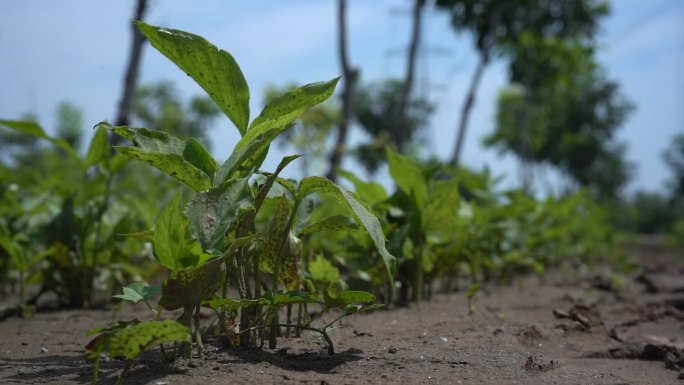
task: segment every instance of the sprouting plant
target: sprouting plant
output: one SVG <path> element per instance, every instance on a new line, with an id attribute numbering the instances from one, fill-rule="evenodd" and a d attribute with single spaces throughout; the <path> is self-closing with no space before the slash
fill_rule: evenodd
<path id="1" fill-rule="evenodd" d="M 310 231 L 339 228 L 336 219 L 325 218 L 316 223 L 300 223 L 311 208 L 311 197 L 315 194 L 332 197 L 333 204 L 346 213 L 347 218 L 368 233 L 379 253 L 390 277 L 395 273 L 395 258 L 386 250 L 383 230 L 377 218 L 350 193 L 323 177 L 307 177 L 298 182 L 280 178 L 281 171 L 299 155 L 285 157 L 273 173 L 259 171 L 271 142 L 307 109 L 324 101 L 332 95 L 338 79 L 305 85 L 280 95 L 268 103 L 257 117 L 249 124 L 249 90 L 240 68 L 228 52 L 220 50 L 200 36 L 181 31 L 136 22 L 137 26 L 153 45 L 200 85 L 234 124 L 242 136 L 226 161 L 219 164 L 196 139 L 182 140 L 163 132 L 99 123 L 98 129 L 105 128 L 131 142 L 130 146 L 116 146 L 121 155 L 148 163 L 191 190 L 190 194 L 180 193 L 169 202 L 161 213 L 152 232 L 147 234 L 153 245 L 155 257 L 171 272 L 162 285 L 159 307 L 168 310 L 182 310 L 179 322 L 190 329 L 199 357 L 203 358 L 202 335 L 199 312 L 202 305 L 214 309 L 227 338 L 239 334 L 239 346 L 256 348 L 259 339 L 269 341 L 269 346 L 274 349 L 281 327 L 318 331 L 324 337 L 331 355 L 335 350 L 327 332 L 336 321 L 345 316 L 377 308 L 374 294 L 359 291 L 307 290 L 300 279 L 301 241 L 294 229 L 305 227 Z M 278 310 L 284 306 L 312 304 L 319 307 L 318 313 L 310 319 L 299 317 L 296 322 L 280 322 Z M 339 311 L 337 317 L 320 327 L 314 327 L 312 323 L 333 309 Z M 128 329 L 106 331 L 113 341 Z M 239 298 L 229 298 L 229 286 L 237 288 Z M 121 352 L 110 347 L 107 354 L 112 358 Z M 185 357 L 191 358 L 190 344 L 185 343 Z M 128 297 L 135 298 L 138 291 L 129 287 Z M 239 325 L 228 325 L 239 314 Z M 135 357 L 123 354 L 128 360 Z M 269 218 L 262 218 L 266 210 Z"/>

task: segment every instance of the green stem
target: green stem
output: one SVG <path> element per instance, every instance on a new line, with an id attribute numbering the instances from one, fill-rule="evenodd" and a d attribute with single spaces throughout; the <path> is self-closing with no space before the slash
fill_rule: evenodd
<path id="1" fill-rule="evenodd" d="M 327 333 L 325 329 L 319 329 L 300 325 L 292 324 L 278 323 L 276 324 L 272 324 L 255 326 L 240 332 L 240 334 L 254 331 L 260 329 L 276 327 L 290 327 L 317 332 L 322 335 L 328 347 L 328 355 L 334 355 L 334 345 L 331 339 Z"/>
<path id="2" fill-rule="evenodd" d="M 200 324 L 200 307 L 199 304 L 196 308 L 194 318 L 194 324 L 196 344 L 197 349 L 198 353 L 199 359 L 203 360 L 204 358 L 202 338 Z"/>
<path id="3" fill-rule="evenodd" d="M 113 179 L 113 173 L 108 172 L 106 183 L 103 203 L 98 209 L 97 215 L 94 219 L 96 220 L 95 241 L 92 253 L 92 262 L 91 266 L 88 270 L 88 284 L 87 296 L 88 306 L 92 306 L 93 298 L 93 289 L 94 285 L 95 271 L 98 265 L 98 253 L 101 248 L 102 228 L 102 218 L 108 207 L 111 193 L 111 187 Z"/>
<path id="4" fill-rule="evenodd" d="M 132 365 L 132 360 L 127 360 L 124 368 L 120 375 L 118 376 L 117 380 L 116 385 L 123 385 L 124 382 L 123 382 L 130 369 Z"/>

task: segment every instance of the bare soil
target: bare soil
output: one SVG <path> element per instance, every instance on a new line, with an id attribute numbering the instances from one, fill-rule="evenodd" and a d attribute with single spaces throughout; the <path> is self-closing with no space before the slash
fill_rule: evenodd
<path id="1" fill-rule="evenodd" d="M 641 244 L 630 248 L 630 254 L 641 267 L 628 278 L 623 287 L 618 287 L 603 269 L 598 268 L 582 273 L 557 270 L 544 277 L 524 277 L 509 286 L 492 286 L 476 295 L 474 313 L 470 315 L 464 293 L 439 294 L 421 305 L 354 316 L 345 321 L 342 327 L 331 332 L 337 354 L 329 356 L 320 340 L 307 333 L 298 338 L 280 339 L 278 350 L 241 350 L 208 343 L 206 360 L 179 360 L 171 364 L 164 362 L 156 348 L 142 355 L 126 379 L 128 384 L 532 384 L 684 384 L 684 254 L 652 244 Z M 83 348 L 89 340 L 85 331 L 134 314 L 147 319 L 141 309 L 130 308 L 116 315 L 112 310 L 77 310 L 40 313 L 30 319 L 11 318 L 0 323 L 0 384 L 81 384 L 91 382 L 91 366 L 83 357 Z M 101 383 L 112 385 L 123 367 L 123 362 L 113 361 L 101 364 Z"/>

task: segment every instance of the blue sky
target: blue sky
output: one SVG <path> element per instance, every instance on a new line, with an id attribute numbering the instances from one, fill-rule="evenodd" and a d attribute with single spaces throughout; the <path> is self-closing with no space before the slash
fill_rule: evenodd
<path id="1" fill-rule="evenodd" d="M 53 128 L 56 105 L 64 99 L 83 108 L 87 127 L 101 120 L 113 120 L 120 93 L 130 42 L 130 23 L 134 1 L 52 0 L 0 0 L 0 118 L 17 118 L 27 111 L 34 111 L 47 129 Z M 251 88 L 252 118 L 260 111 L 262 90 L 269 85 L 280 85 L 291 82 L 304 83 L 329 79 L 339 75 L 335 22 L 336 0 L 255 1 L 189 0 L 164 1 L 153 0 L 146 22 L 200 34 L 218 46 L 231 52 L 241 66 Z M 598 56 L 609 76 L 620 83 L 624 94 L 637 106 L 619 135 L 628 145 L 628 158 L 638 166 L 630 189 L 660 190 L 668 174 L 660 156 L 674 134 L 684 132 L 684 0 L 613 0 L 613 13 L 605 22 L 599 39 L 602 48 Z M 426 151 L 446 160 L 452 152 L 456 125 L 465 90 L 476 63 L 471 41 L 467 35 L 457 36 L 450 30 L 447 16 L 431 11 L 426 15 L 425 46 L 440 49 L 428 51 L 419 62 L 419 89 L 438 105 L 428 136 L 432 140 Z M 350 57 L 353 65 L 360 67 L 363 82 L 404 73 L 404 57 L 393 53 L 406 47 L 409 31 L 408 0 L 363 1 L 349 0 Z M 465 147 L 464 163 L 478 169 L 487 164 L 497 174 L 504 175 L 509 185 L 517 181 L 517 164 L 512 157 L 499 157 L 495 151 L 483 149 L 480 145 L 481 138 L 493 129 L 494 104 L 497 91 L 506 84 L 505 63 L 497 62 L 487 68 L 479 90 Z M 200 93 L 199 87 L 148 45 L 143 54 L 141 81 L 172 80 L 185 97 Z M 227 119 L 221 119 L 212 131 L 215 156 L 224 159 L 238 139 L 238 134 Z M 266 167 L 276 164 L 283 153 L 277 151 L 271 155 Z"/>

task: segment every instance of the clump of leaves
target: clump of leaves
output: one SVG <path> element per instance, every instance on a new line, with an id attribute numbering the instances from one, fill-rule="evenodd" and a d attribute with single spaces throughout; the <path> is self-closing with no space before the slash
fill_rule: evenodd
<path id="1" fill-rule="evenodd" d="M 273 173 L 258 171 L 266 157 L 270 143 L 307 109 L 324 101 L 332 95 L 338 79 L 306 85 L 289 91 L 271 100 L 256 118 L 249 123 L 249 89 L 240 69 L 232 56 L 198 36 L 187 32 L 137 23 L 138 28 L 157 49 L 197 82 L 235 125 L 242 137 L 226 160 L 221 164 L 194 138 L 182 140 L 163 132 L 101 123 L 96 127 L 105 128 L 130 141 L 132 145 L 115 147 L 121 155 L 150 164 L 191 190 L 191 194 L 178 194 L 162 211 L 153 230 L 145 235 L 153 244 L 155 256 L 171 273 L 162 285 L 159 306 L 166 310 L 183 310 L 178 322 L 193 330 L 193 338 L 199 357 L 203 357 L 199 312 L 202 305 L 214 309 L 219 319 L 219 332 L 231 337 L 238 333 L 240 347 L 256 347 L 259 339 L 268 341 L 271 348 L 276 348 L 276 339 L 282 327 L 317 331 L 325 338 L 330 355 L 335 351 L 326 330 L 342 317 L 377 308 L 374 294 L 359 291 L 306 290 L 301 279 L 301 241 L 294 229 L 301 228 L 309 232 L 339 228 L 339 220 L 326 218 L 316 223 L 308 223 L 311 197 L 315 194 L 329 196 L 344 214 L 346 222 L 353 222 L 368 233 L 391 278 L 395 270 L 395 258 L 386 250 L 383 230 L 378 220 L 355 196 L 323 177 L 307 177 L 298 182 L 279 178 L 281 171 L 299 155 L 284 157 Z M 169 334 L 147 335 L 149 327 L 134 326 L 132 330 L 103 331 L 110 334 L 108 355 L 112 356 L 113 343 L 134 344 L 125 356 L 129 361 L 146 348 L 161 341 L 178 341 L 187 336 L 175 329 Z M 302 310 L 297 321 L 279 322 L 279 309 L 285 306 L 303 306 L 314 303 L 320 309 L 314 317 L 307 319 Z M 338 310 L 338 316 L 320 328 L 311 324 L 325 313 Z M 130 286 L 125 299 L 141 300 L 145 293 Z M 229 298 L 228 286 L 236 287 L 240 298 Z M 116 337 L 124 333 L 137 333 L 134 338 Z M 228 325 L 239 314 L 239 325 Z M 185 348 L 185 356 L 190 357 L 190 348 Z"/>

